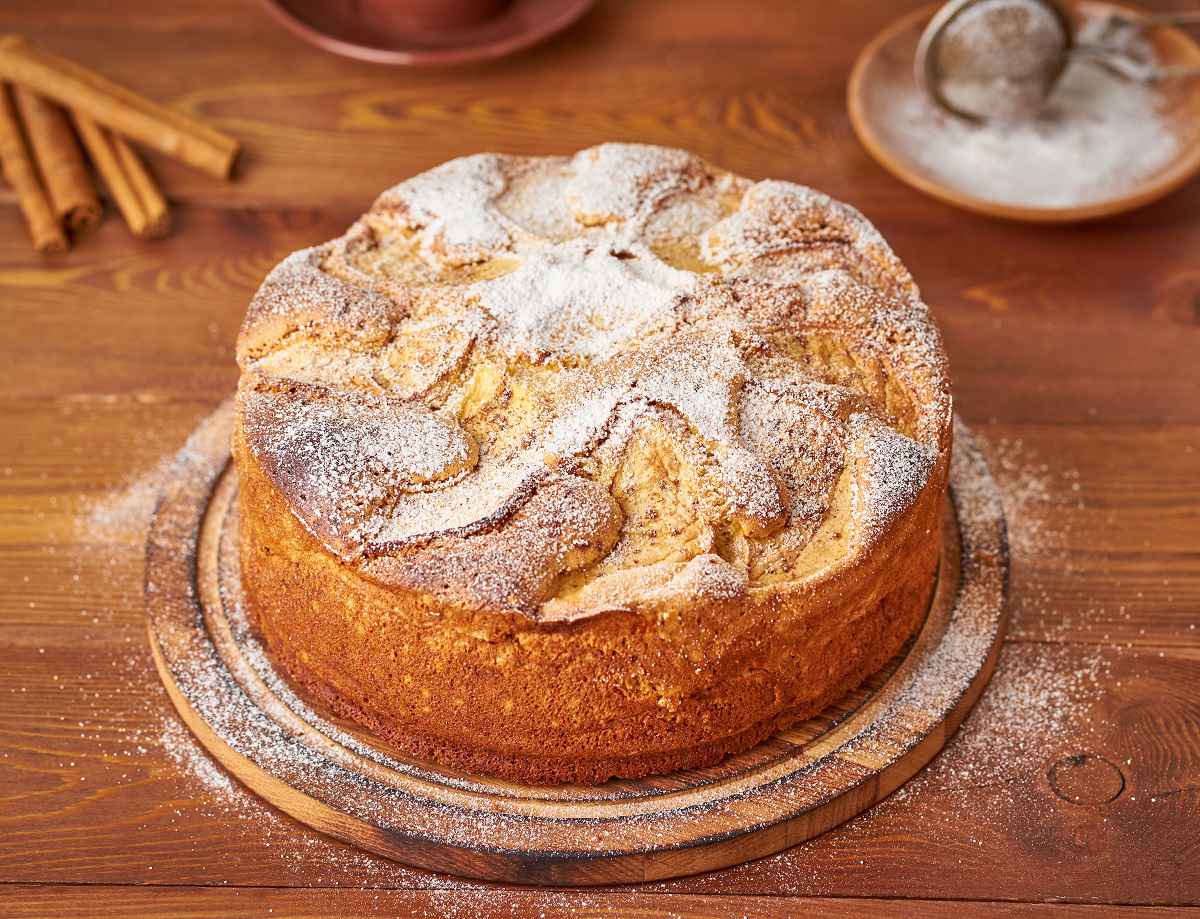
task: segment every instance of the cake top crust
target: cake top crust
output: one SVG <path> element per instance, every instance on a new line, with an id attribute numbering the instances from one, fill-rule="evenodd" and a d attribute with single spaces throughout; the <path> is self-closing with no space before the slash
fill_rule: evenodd
<path id="1" fill-rule="evenodd" d="M 949 456 L 951 410 L 941 338 L 912 278 L 871 224 L 856 210 L 810 188 L 783 181 L 750 182 L 678 149 L 606 143 L 568 157 L 469 156 L 446 163 L 387 190 L 340 239 L 290 256 L 271 272 L 252 301 L 239 338 L 239 426 L 247 449 L 315 539 L 359 573 L 391 588 L 428 593 L 448 602 L 556 621 L 688 599 L 796 589 L 867 552 L 914 502 Z"/>

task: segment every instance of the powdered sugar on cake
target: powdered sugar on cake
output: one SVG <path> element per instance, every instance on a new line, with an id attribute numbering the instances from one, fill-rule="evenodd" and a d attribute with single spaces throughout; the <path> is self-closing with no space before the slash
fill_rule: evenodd
<path id="1" fill-rule="evenodd" d="M 699 189 L 705 183 L 707 170 L 700 160 L 683 150 L 631 144 L 604 144 L 581 152 L 573 158 L 574 173 L 565 190 L 565 198 L 580 223 L 586 225 L 613 224 L 615 229 L 627 236 L 637 233 L 659 205 L 668 198 Z"/>
<path id="2" fill-rule="evenodd" d="M 670 322 L 678 304 L 695 285 L 695 276 L 662 263 L 643 246 L 615 251 L 586 237 L 533 251 L 515 272 L 495 280 L 481 282 L 468 288 L 468 295 L 476 299 L 498 325 L 498 334 L 506 350 L 536 359 L 567 351 L 589 358 L 611 357 L 622 345 Z"/>
<path id="3" fill-rule="evenodd" d="M 913 502 L 927 482 L 936 458 L 936 452 L 891 429 L 869 416 L 857 414 L 850 418 L 851 429 L 862 438 L 863 461 L 858 466 L 859 474 L 855 480 L 855 493 L 860 502 L 863 532 L 868 535 L 885 527 Z"/>
<path id="4" fill-rule="evenodd" d="M 481 155 L 453 161 L 395 187 L 343 239 L 292 258 L 267 279 L 243 329 L 241 407 L 246 444 L 310 531 L 338 556 L 369 566 L 368 575 L 394 583 L 429 571 L 429 582 L 448 585 L 443 558 L 476 570 L 459 586 L 480 601 L 536 613 L 556 598 L 545 570 L 593 580 L 618 576 L 637 594 L 685 579 L 703 593 L 747 589 L 761 573 L 777 581 L 800 575 L 790 567 L 833 510 L 841 469 L 851 466 L 859 545 L 869 545 L 910 507 L 948 451 L 949 400 L 941 342 L 910 276 L 863 215 L 809 188 L 777 180 L 754 184 L 718 171 L 684 151 L 610 143 L 564 160 Z M 668 538 L 651 525 L 624 526 L 636 503 L 626 457 L 634 447 L 672 452 L 687 528 L 711 535 L 692 543 L 694 555 L 638 572 L 639 559 L 657 554 L 637 541 Z M 626 495 L 601 514 L 596 495 Z M 523 551 L 495 553 L 519 534 Z"/>
<path id="5" fill-rule="evenodd" d="M 424 254 L 431 260 L 445 259 L 455 264 L 474 262 L 509 244 L 510 236 L 505 220 L 493 206 L 493 201 L 504 191 L 505 181 L 501 158 L 490 153 L 452 160 L 406 181 L 384 193 L 376 202 L 376 209 L 395 210 L 403 226 L 420 231 Z"/>

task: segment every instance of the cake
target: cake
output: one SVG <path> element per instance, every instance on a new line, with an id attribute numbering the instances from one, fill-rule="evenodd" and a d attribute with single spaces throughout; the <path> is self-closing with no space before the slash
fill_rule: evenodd
<path id="1" fill-rule="evenodd" d="M 441 768 L 531 783 L 592 783 L 710 765 L 824 709 L 893 659 L 923 622 L 935 580 L 951 441 L 951 403 L 941 338 L 909 272 L 860 212 L 801 184 L 740 178 L 680 149 L 607 143 L 567 157 L 480 155 L 453 160 L 389 189 L 340 239 L 290 255 L 270 273 L 251 302 L 238 342 L 239 382 L 233 450 L 239 478 L 239 554 L 245 609 L 273 658 L 311 696 L 413 759 Z"/>

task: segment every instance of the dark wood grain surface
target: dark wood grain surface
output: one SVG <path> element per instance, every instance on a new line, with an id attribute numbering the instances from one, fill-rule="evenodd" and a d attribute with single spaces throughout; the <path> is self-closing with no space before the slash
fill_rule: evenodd
<path id="1" fill-rule="evenodd" d="M 239 136 L 248 150 L 236 181 L 227 185 L 151 157 L 177 209 L 175 233 L 161 243 L 136 243 L 114 216 L 62 259 L 34 257 L 8 191 L 0 196 L 0 727 L 0 906 L 8 915 L 431 915 L 748 914 L 1079 916 L 1200 904 L 1200 182 L 1149 208 L 1092 226 L 1036 229 L 975 218 L 924 198 L 888 177 L 854 142 L 844 111 L 845 80 L 858 49 L 889 20 L 917 4 L 867 0 L 737 3 L 602 0 L 576 27 L 546 45 L 505 61 L 450 71 L 397 71 L 337 59 L 300 44 L 247 1 L 99 4 L 12 0 L 0 6 L 0 31 L 15 31 Z M 610 138 L 682 145 L 744 174 L 806 181 L 855 204 L 876 222 L 915 274 L 947 333 L 959 413 L 985 438 L 1006 491 L 1013 527 L 1012 631 L 991 690 L 947 751 L 898 795 L 838 830 L 771 858 L 717 873 L 637 888 L 559 893 L 482 885 L 407 869 L 319 837 L 240 792 L 193 747 L 153 675 L 143 634 L 141 530 L 151 471 L 234 386 L 231 346 L 247 299 L 269 266 L 292 249 L 334 236 L 386 186 L 451 156 L 482 150 L 565 152 Z"/>

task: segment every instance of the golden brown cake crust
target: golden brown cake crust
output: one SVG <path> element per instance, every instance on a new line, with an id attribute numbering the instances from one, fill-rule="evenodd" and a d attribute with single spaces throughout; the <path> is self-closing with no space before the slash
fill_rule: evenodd
<path id="1" fill-rule="evenodd" d="M 950 453 L 950 402 L 941 340 L 908 273 L 861 214 L 810 189 L 784 182 L 750 183 L 678 150 L 606 144 L 567 158 L 472 157 L 453 161 L 389 190 L 340 240 L 293 255 L 270 275 L 252 304 L 239 342 L 240 382 L 234 453 L 240 476 L 241 563 L 248 611 L 276 658 L 332 707 L 422 760 L 533 782 L 590 782 L 707 765 L 821 709 L 889 660 L 916 629 L 928 604 L 940 551 L 939 518 Z"/>

